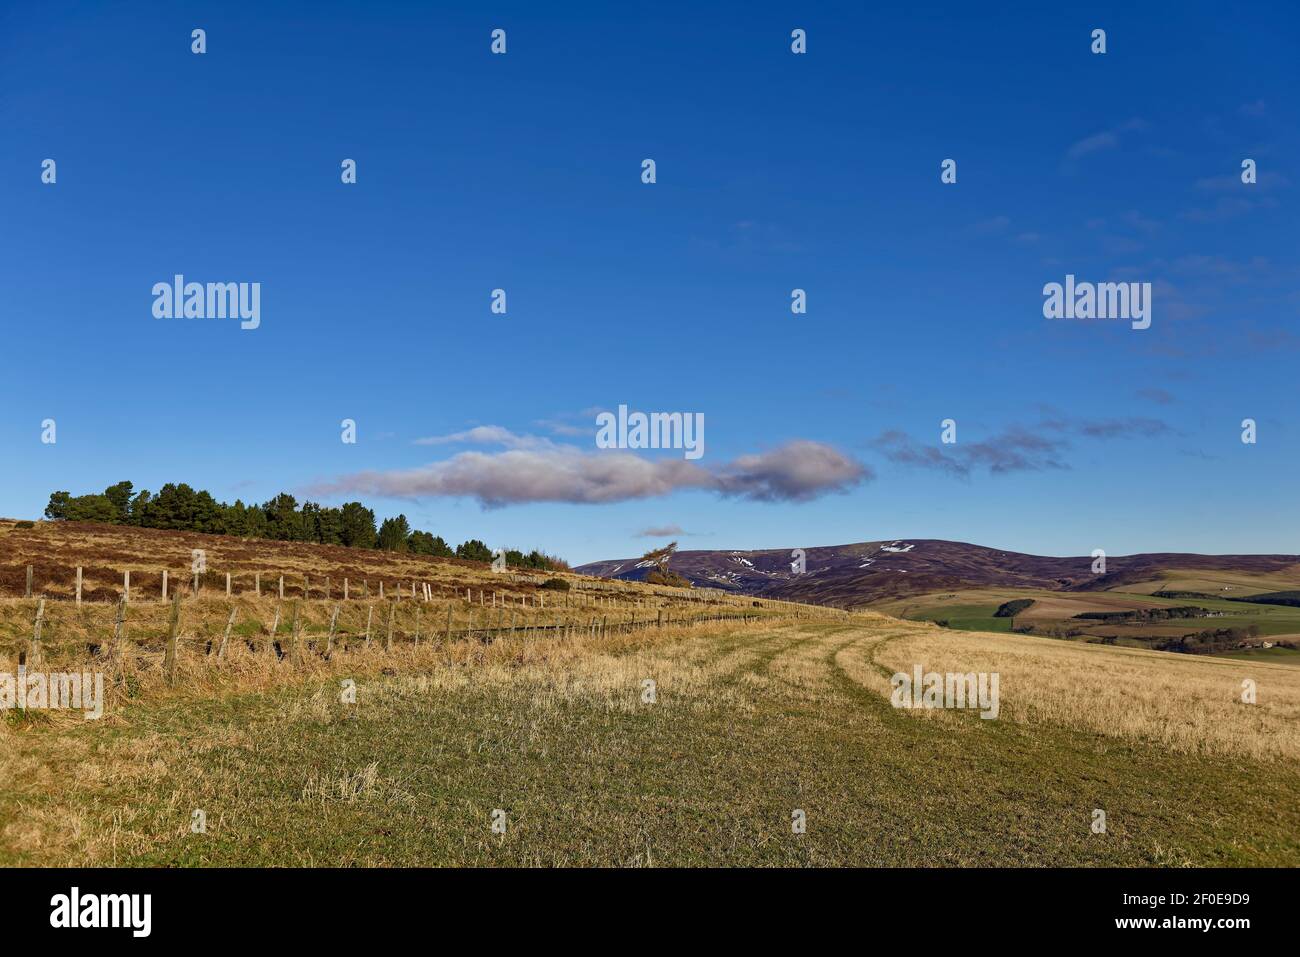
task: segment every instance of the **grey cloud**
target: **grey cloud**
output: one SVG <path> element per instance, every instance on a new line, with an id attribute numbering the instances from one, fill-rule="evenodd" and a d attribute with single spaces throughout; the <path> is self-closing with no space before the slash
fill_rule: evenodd
<path id="1" fill-rule="evenodd" d="M 992 474 L 1069 469 L 1062 455 L 1072 445 L 1064 435 L 1074 435 L 1093 440 L 1104 440 L 1161 435 L 1172 431 L 1166 423 L 1156 419 L 1139 417 L 1093 420 L 1077 420 L 1057 415 L 1040 421 L 1035 428 L 1012 426 L 987 439 L 946 445 L 919 443 L 903 432 L 896 430 L 883 431 L 871 444 L 882 452 L 888 460 L 899 464 L 942 472 L 965 479 L 982 468 Z"/>
<path id="2" fill-rule="evenodd" d="M 664 538 L 678 536 L 683 536 L 689 534 L 683 530 L 679 525 L 672 524 L 670 525 L 648 527 L 637 532 L 637 537 L 660 538 Z"/>
<path id="3" fill-rule="evenodd" d="M 362 493 L 392 498 L 471 497 L 488 509 L 527 502 L 608 503 L 664 495 L 682 489 L 711 487 L 715 481 L 705 469 L 681 459 L 648 460 L 624 451 L 599 454 L 561 448 L 528 450 L 512 449 L 501 452 L 462 452 L 445 461 L 407 470 L 361 472 L 318 486 L 316 494 Z"/>
<path id="4" fill-rule="evenodd" d="M 797 440 L 765 453 L 742 456 L 720 469 L 718 490 L 724 495 L 762 501 L 807 501 L 832 492 L 840 493 L 875 476 L 870 469 L 829 446 L 806 440 Z"/>
<path id="5" fill-rule="evenodd" d="M 743 456 L 714 470 L 678 458 L 648 459 L 627 451 L 584 451 L 570 446 L 518 447 L 490 453 L 474 451 L 461 452 L 450 459 L 411 469 L 360 472 L 315 485 L 306 491 L 315 495 L 364 494 L 390 498 L 465 497 L 476 499 L 487 509 L 532 502 L 602 504 L 663 496 L 681 490 L 699 490 L 756 501 L 807 501 L 832 492 L 841 492 L 872 477 L 870 470 L 830 447 L 802 439 L 762 454 Z M 497 437 L 512 442 L 527 437 Z"/>
<path id="6" fill-rule="evenodd" d="M 1043 427 L 1054 431 L 1070 433 L 1096 439 L 1128 438 L 1137 437 L 1152 437 L 1172 431 L 1166 423 L 1157 419 L 1141 417 L 1120 418 L 1089 420 L 1079 420 L 1060 418 L 1046 420 L 1042 423 Z"/>
<path id="7" fill-rule="evenodd" d="M 1167 390 L 1160 388 L 1153 387 L 1140 389 L 1135 393 L 1138 397 L 1146 399 L 1156 404 L 1165 405 L 1171 404 L 1176 401 L 1175 396 Z"/>
<path id="8" fill-rule="evenodd" d="M 876 438 L 872 444 L 883 451 L 887 459 L 900 464 L 943 471 L 955 476 L 965 477 L 970 474 L 971 468 L 969 464 L 958 460 L 951 454 L 934 445 L 920 445 L 905 433 L 895 430 L 888 430 Z"/>
<path id="9" fill-rule="evenodd" d="M 1035 434 L 1015 426 L 987 440 L 976 442 L 961 442 L 948 446 L 921 444 L 900 431 L 886 431 L 873 442 L 889 460 L 901 464 L 940 471 L 958 477 L 966 478 L 979 469 L 986 469 L 993 474 L 1068 468 L 1055 455 L 1066 443 Z"/>

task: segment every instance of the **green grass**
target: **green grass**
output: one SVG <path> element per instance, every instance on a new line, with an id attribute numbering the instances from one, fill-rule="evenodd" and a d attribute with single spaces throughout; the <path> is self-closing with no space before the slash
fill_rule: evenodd
<path id="1" fill-rule="evenodd" d="M 1262 632 L 1266 627 L 1277 629 L 1268 633 L 1300 632 L 1300 608 L 1292 606 L 1257 604 L 1246 601 L 1209 598 L 1203 599 L 1173 599 L 1134 594 L 1133 598 L 1167 607 L 1182 606 L 1194 606 L 1225 613 L 1225 619 L 1204 619 L 1214 622 L 1232 619 L 1260 625 Z M 1108 595 L 1124 595 L 1124 592 L 1110 591 Z"/>
<path id="2" fill-rule="evenodd" d="M 1258 659 L 1276 663 L 1295 665 L 1300 665 L 1300 650 L 1275 646 L 1267 649 L 1261 648 L 1256 648 L 1227 653 L 1215 656 L 1220 657 L 1238 659 Z"/>
<path id="3" fill-rule="evenodd" d="M 1254 604 L 1222 599 L 1178 599 L 1158 598 L 1144 594 L 1109 591 L 1102 594 L 1108 597 L 1131 598 L 1137 603 L 1134 607 L 1156 605 L 1161 607 L 1194 606 L 1223 613 L 1223 617 L 1178 619 L 1143 623 L 1126 624 L 1068 617 L 1052 620 L 1025 617 L 1019 624 L 1032 623 L 1040 633 L 1051 629 L 1078 630 L 1090 635 L 1115 635 L 1149 645 L 1143 638 L 1154 640 L 1191 634 L 1204 630 L 1257 627 L 1260 637 L 1300 633 L 1300 607 Z M 968 631 L 1010 632 L 1014 619 L 991 617 L 1003 601 L 1036 596 L 1020 591 L 1008 590 L 1005 595 L 989 603 L 944 604 L 923 602 L 916 607 L 906 607 L 905 616 L 911 620 L 928 621 L 947 621 L 948 627 Z M 1093 593 L 1071 593 L 1085 603 Z M 1063 597 L 1062 593 L 1043 593 L 1043 597 Z M 892 613 L 902 613 L 902 608 L 893 608 Z"/>
<path id="4" fill-rule="evenodd" d="M 799 632 L 766 630 L 694 638 L 564 669 L 520 669 L 509 681 L 466 674 L 463 685 L 430 687 L 409 676 L 361 681 L 357 707 L 339 704 L 335 683 L 222 698 L 134 704 L 118 722 L 15 734 L 25 757 L 78 784 L 45 789 L 0 788 L 0 822 L 25 816 L 71 832 L 63 846 L 54 840 L 16 850 L 0 839 L 0 864 L 229 865 L 1181 865 L 1300 864 L 1300 771 L 1292 764 L 1187 755 L 1059 728 L 994 721 L 928 721 L 891 708 L 886 698 L 855 683 L 842 666 L 842 655 L 869 655 L 882 630 L 806 624 Z M 639 703 L 641 674 L 660 677 L 657 704 Z M 84 774 L 89 764 L 111 768 L 124 759 L 138 762 L 130 774 Z M 1093 807 L 1108 811 L 1109 833 L 1095 836 L 1089 828 Z M 207 813 L 207 834 L 189 833 L 190 812 L 199 807 Z M 796 807 L 807 812 L 807 834 L 793 835 L 790 816 Z M 491 813 L 498 807 L 509 815 L 506 834 L 491 833 Z M 629 660 L 626 682 L 601 686 Z"/>
<path id="5" fill-rule="evenodd" d="M 995 603 L 990 605 L 981 604 L 949 605 L 934 607 L 909 614 L 909 619 L 923 621 L 946 621 L 948 627 L 958 630 L 1010 633 L 1014 619 L 1009 617 L 994 617 L 994 613 L 999 608 L 1001 603 Z"/>

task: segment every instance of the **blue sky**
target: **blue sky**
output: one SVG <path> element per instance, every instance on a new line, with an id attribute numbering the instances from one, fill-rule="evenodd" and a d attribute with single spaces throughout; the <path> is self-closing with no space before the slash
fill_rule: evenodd
<path id="1" fill-rule="evenodd" d="M 0 515 L 37 517 L 53 489 L 85 493 L 129 477 L 140 489 L 183 480 L 227 500 L 264 501 L 282 489 L 335 502 L 353 498 L 451 539 L 544 548 L 577 562 L 628 555 L 661 541 L 639 532 L 676 527 L 686 548 L 792 547 L 900 537 L 946 538 L 1044 554 L 1298 551 L 1296 407 L 1300 337 L 1296 11 L 1258 4 L 1229 17 L 1208 4 L 981 5 L 918 5 L 866 12 L 857 4 L 566 5 L 368 4 L 48 4 L 0 5 L 0 305 L 6 368 L 0 379 Z M 681 454 L 597 450 L 594 413 L 595 409 L 702 412 L 707 452 L 685 482 Z M 1153 324 L 1044 319 L 1042 287 L 1071 273 L 1081 280 L 1152 282 Z M 261 323 L 153 318 L 151 287 L 179 273 L 194 281 L 261 282 Z M 791 289 L 807 290 L 808 314 L 791 315 Z M 491 289 L 507 290 L 508 314 L 490 313 Z M 957 420 L 957 444 L 939 444 L 942 419 Z M 1240 162 L 1257 160 L 1259 183 L 1240 183 Z M 342 159 L 358 161 L 358 183 L 340 183 Z M 507 55 L 489 53 L 495 27 L 507 30 Z M 808 53 L 790 53 L 793 28 L 807 30 Z M 944 158 L 958 161 L 957 184 L 939 182 Z M 57 184 L 40 182 L 42 159 L 57 160 Z M 189 52 L 194 27 L 207 30 L 207 53 Z M 1258 420 L 1258 443 L 1240 441 L 1245 417 Z M 342 419 L 357 421 L 357 444 L 340 442 Z M 1107 30 L 1107 54 L 1089 52 L 1096 27 Z M 657 183 L 641 183 L 642 159 L 657 161 Z M 40 442 L 45 418 L 57 421 L 57 444 Z"/>

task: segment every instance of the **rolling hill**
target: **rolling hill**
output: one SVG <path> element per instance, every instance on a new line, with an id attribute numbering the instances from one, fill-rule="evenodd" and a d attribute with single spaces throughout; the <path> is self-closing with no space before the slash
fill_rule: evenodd
<path id="1" fill-rule="evenodd" d="M 957 631 L 1000 632 L 1198 654 L 1266 655 L 1291 664 L 1300 664 L 1300 555 L 1212 555 L 1161 553 L 1108 557 L 1104 573 L 1093 574 L 1093 557 L 1043 557 L 949 541 L 912 539 L 805 548 L 805 571 L 794 573 L 790 550 L 680 552 L 673 556 L 669 568 L 697 586 L 853 610 L 869 609 L 905 619 L 931 622 Z M 634 559 L 587 564 L 578 572 L 619 579 L 641 579 L 651 570 L 647 562 Z"/>
<path id="2" fill-rule="evenodd" d="M 711 587 L 753 595 L 851 608 L 875 605 L 914 596 L 964 589 L 1028 589 L 1057 592 L 1097 592 L 1166 579 L 1172 571 L 1187 576 L 1246 575 L 1247 581 L 1233 595 L 1261 592 L 1284 590 L 1286 584 L 1300 581 L 1300 555 L 1209 555 L 1174 553 L 1155 553 L 1107 557 L 1106 574 L 1093 574 L 1091 557 L 1044 557 L 943 540 L 909 539 L 805 548 L 806 572 L 797 575 L 791 570 L 792 549 L 679 551 L 673 558 L 669 568 L 700 587 Z M 589 563 L 575 570 L 582 574 L 630 580 L 644 579 L 649 567 L 634 558 Z"/>

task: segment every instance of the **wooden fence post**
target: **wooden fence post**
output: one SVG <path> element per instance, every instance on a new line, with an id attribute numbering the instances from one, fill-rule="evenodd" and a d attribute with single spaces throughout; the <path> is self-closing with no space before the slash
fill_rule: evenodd
<path id="1" fill-rule="evenodd" d="M 290 658 L 291 664 L 297 664 L 300 660 L 301 620 L 299 614 L 299 605 L 295 602 L 293 608 L 293 618 L 291 636 Z"/>
<path id="2" fill-rule="evenodd" d="M 29 565 L 26 568 L 26 583 L 24 597 L 27 598 L 32 598 L 33 576 L 33 566 Z"/>
<path id="3" fill-rule="evenodd" d="M 218 649 L 217 658 L 224 658 L 231 631 L 237 614 L 237 608 L 232 607 L 224 633 L 223 637 Z"/>
<path id="4" fill-rule="evenodd" d="M 180 617 L 180 607 L 181 591 L 177 590 L 173 599 L 170 619 L 169 632 L 164 659 L 164 671 L 167 683 L 170 687 L 175 684 L 175 675 L 177 659 L 178 637 Z"/>
<path id="5" fill-rule="evenodd" d="M 226 596 L 230 597 L 232 593 L 231 580 L 231 575 L 228 571 L 225 576 L 226 586 Z"/>
<path id="6" fill-rule="evenodd" d="M 77 566 L 76 571 L 76 603 L 79 607 L 82 601 L 83 566 Z"/>
<path id="7" fill-rule="evenodd" d="M 284 577 L 282 574 L 279 578 L 279 599 L 282 600 L 284 599 Z"/>
<path id="8" fill-rule="evenodd" d="M 260 572 L 255 572 L 255 595 L 260 598 Z"/>
<path id="9" fill-rule="evenodd" d="M 379 599 L 382 601 L 384 598 L 384 584 L 382 580 L 379 583 Z"/>
<path id="10" fill-rule="evenodd" d="M 108 658 L 110 665 L 119 658 L 124 633 L 125 611 L 125 600 L 120 598 L 117 607 L 115 622 L 113 642 L 109 650 Z"/>
<path id="11" fill-rule="evenodd" d="M 384 643 L 384 651 L 388 653 L 391 649 L 393 626 L 396 605 L 396 601 L 390 603 L 388 616 L 386 633 Z"/>
<path id="12" fill-rule="evenodd" d="M 368 648 L 371 641 L 371 626 L 373 611 L 373 605 L 368 605 L 365 635 L 365 643 Z"/>
<path id="13" fill-rule="evenodd" d="M 33 636 L 30 643 L 27 665 L 29 669 L 38 666 L 43 658 L 41 636 L 44 619 L 45 599 L 40 599 L 34 623 Z"/>
<path id="14" fill-rule="evenodd" d="M 163 601 L 167 601 L 168 589 L 168 572 L 165 568 L 162 572 L 161 597 Z"/>
<path id="15" fill-rule="evenodd" d="M 420 630 L 421 608 L 418 604 L 415 609 L 414 643 L 418 647 L 420 639 Z"/>
<path id="16" fill-rule="evenodd" d="M 130 570 L 125 570 L 124 575 L 123 594 L 127 602 L 129 603 L 130 595 Z"/>
<path id="17" fill-rule="evenodd" d="M 344 577 L 343 595 L 344 601 L 347 601 L 349 597 L 349 583 L 348 578 Z"/>
<path id="18" fill-rule="evenodd" d="M 304 575 L 303 595 L 304 599 L 310 599 L 310 592 L 309 577 Z"/>
<path id="19" fill-rule="evenodd" d="M 278 604 L 275 607 L 273 623 L 270 630 L 268 641 L 268 648 L 274 650 L 275 637 L 280 619 L 280 608 Z"/>
<path id="20" fill-rule="evenodd" d="M 332 654 L 332 648 L 336 631 L 336 625 L 340 607 L 336 605 L 331 617 L 325 657 L 328 660 Z"/>

